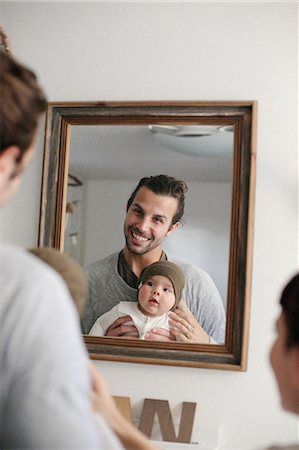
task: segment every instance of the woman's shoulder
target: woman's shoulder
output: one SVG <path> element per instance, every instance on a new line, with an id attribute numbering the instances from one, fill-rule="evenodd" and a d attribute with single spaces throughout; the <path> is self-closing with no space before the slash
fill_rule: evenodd
<path id="1" fill-rule="evenodd" d="M 5 277 L 6 281 L 12 280 L 16 283 L 25 285 L 27 284 L 33 286 L 43 283 L 47 281 L 51 282 L 55 279 L 60 279 L 60 278 L 54 269 L 29 252 L 22 248 L 9 245 L 6 245 L 1 247 L 0 256 L 1 266 L 2 268 L 1 273 L 3 277 Z"/>

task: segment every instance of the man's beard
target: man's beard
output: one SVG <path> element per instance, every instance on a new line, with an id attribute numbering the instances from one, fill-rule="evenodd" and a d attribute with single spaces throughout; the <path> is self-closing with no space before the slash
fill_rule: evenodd
<path id="1" fill-rule="evenodd" d="M 130 240 L 128 236 L 132 231 L 135 232 L 135 231 L 129 228 L 127 232 L 127 235 L 125 235 L 126 245 L 127 248 L 132 254 L 137 255 L 143 255 L 155 249 L 159 246 L 160 246 L 163 241 L 165 236 L 159 240 L 157 241 L 150 240 L 148 244 L 144 247 L 139 248 L 134 245 L 131 245 Z"/>

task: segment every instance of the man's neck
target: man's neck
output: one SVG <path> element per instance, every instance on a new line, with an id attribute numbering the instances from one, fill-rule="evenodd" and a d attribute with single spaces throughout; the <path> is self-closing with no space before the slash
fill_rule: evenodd
<path id="1" fill-rule="evenodd" d="M 137 255 L 130 252 L 126 246 L 125 246 L 123 250 L 123 254 L 125 259 L 127 263 L 131 269 L 136 275 L 138 277 L 139 277 L 143 269 L 147 266 L 155 262 L 160 260 L 162 252 L 162 248 L 160 246 L 149 252 L 142 255 Z"/>

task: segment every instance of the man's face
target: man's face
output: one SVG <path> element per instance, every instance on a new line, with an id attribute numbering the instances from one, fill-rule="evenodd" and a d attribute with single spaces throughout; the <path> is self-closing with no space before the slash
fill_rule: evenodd
<path id="1" fill-rule="evenodd" d="M 11 147 L 6 150 L 0 155 L 0 206 L 4 205 L 15 193 L 19 186 L 22 172 L 26 168 L 33 156 L 33 147 L 29 148 L 24 154 L 20 162 L 18 163 L 15 161 L 19 154 L 19 151 L 17 147 Z"/>
<path id="2" fill-rule="evenodd" d="M 178 202 L 175 198 L 168 196 L 157 195 L 147 188 L 142 186 L 138 191 L 130 207 L 127 212 L 124 225 L 124 231 L 127 249 L 132 253 L 138 255 L 146 254 L 161 245 L 165 237 L 170 234 L 179 224 L 172 225 L 172 219 L 177 210 Z"/>
<path id="3" fill-rule="evenodd" d="M 277 383 L 281 400 L 281 404 L 284 409 L 299 414 L 299 351 L 296 346 L 289 348 L 286 347 L 286 343 L 287 333 L 285 319 L 282 312 L 276 322 L 277 336 L 270 353 L 270 361 Z"/>

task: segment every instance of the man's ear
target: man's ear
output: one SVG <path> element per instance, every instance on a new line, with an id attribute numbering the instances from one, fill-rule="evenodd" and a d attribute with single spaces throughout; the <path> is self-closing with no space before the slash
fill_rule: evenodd
<path id="1" fill-rule="evenodd" d="M 16 160 L 20 154 L 20 149 L 16 146 L 10 146 L 0 153 L 0 173 L 3 174 L 11 173 L 14 168 L 15 168 Z"/>
<path id="2" fill-rule="evenodd" d="M 176 222 L 176 223 L 171 225 L 167 233 L 165 234 L 168 236 L 180 226 L 180 222 Z"/>

